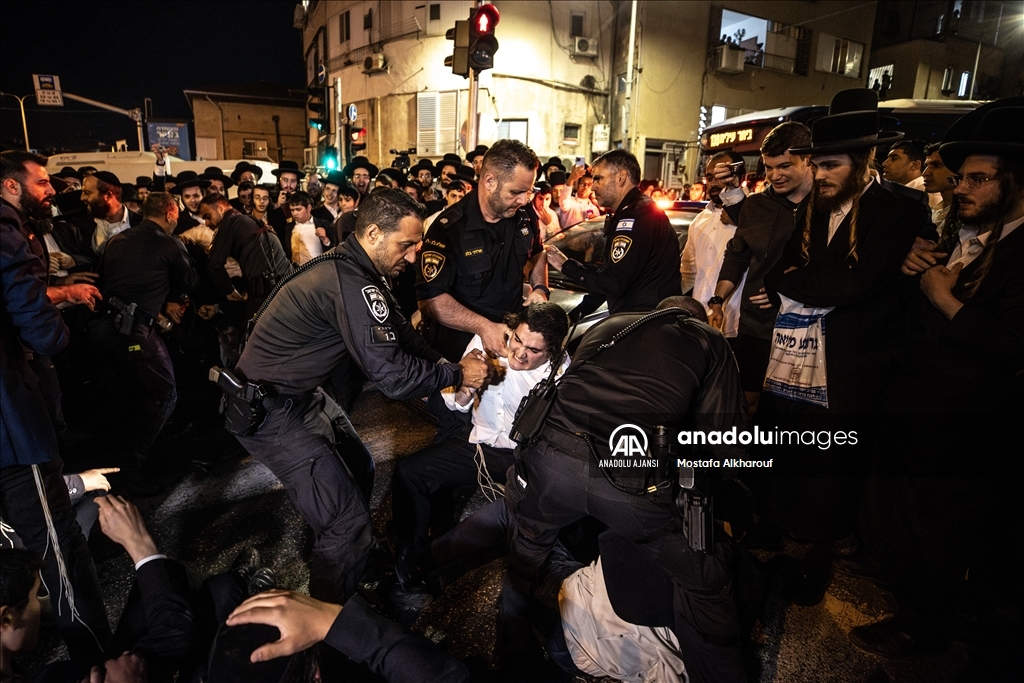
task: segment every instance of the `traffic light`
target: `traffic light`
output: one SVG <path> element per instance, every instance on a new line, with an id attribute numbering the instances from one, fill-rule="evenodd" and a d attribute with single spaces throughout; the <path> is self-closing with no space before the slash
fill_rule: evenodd
<path id="1" fill-rule="evenodd" d="M 446 57 L 444 62 L 445 66 L 453 68 L 451 73 L 465 77 L 469 76 L 469 48 L 470 38 L 469 21 L 465 20 L 455 21 L 455 27 L 446 31 L 446 39 L 455 41 L 452 55 Z"/>
<path id="2" fill-rule="evenodd" d="M 310 127 L 322 132 L 327 130 L 329 126 L 329 109 L 327 91 L 326 86 L 315 86 L 308 88 L 307 108 L 310 114 L 308 121 Z"/>
<path id="3" fill-rule="evenodd" d="M 477 72 L 493 68 L 493 57 L 499 46 L 498 42 L 494 34 L 494 29 L 499 20 L 499 11 L 493 4 L 485 4 L 471 11 L 470 19 L 469 66 Z"/>
<path id="4" fill-rule="evenodd" d="M 365 150 L 366 146 L 366 135 L 367 133 L 366 128 L 351 128 L 349 135 L 351 145 L 350 149 L 354 152 Z"/>
<path id="5" fill-rule="evenodd" d="M 337 149 L 333 146 L 327 145 L 324 149 L 319 165 L 328 171 L 332 171 L 337 170 L 339 166 L 338 153 Z"/>

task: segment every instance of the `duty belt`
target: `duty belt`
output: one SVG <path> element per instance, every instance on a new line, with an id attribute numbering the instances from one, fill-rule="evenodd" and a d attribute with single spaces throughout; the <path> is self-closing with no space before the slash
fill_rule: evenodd
<path id="1" fill-rule="evenodd" d="M 106 313 L 108 315 L 116 315 L 132 308 L 135 304 L 127 304 L 116 297 L 111 297 L 108 302 Z M 133 324 L 141 324 L 145 326 L 152 327 L 154 322 L 154 318 L 135 308 L 132 312 L 133 316 Z"/>
<path id="2" fill-rule="evenodd" d="M 559 450 L 569 455 L 588 461 L 592 458 L 589 446 L 582 436 L 567 431 L 546 423 L 541 431 L 541 438 Z"/>

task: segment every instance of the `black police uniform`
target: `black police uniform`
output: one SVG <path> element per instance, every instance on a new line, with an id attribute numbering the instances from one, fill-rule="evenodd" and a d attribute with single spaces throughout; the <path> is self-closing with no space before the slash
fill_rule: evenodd
<path id="1" fill-rule="evenodd" d="M 463 306 L 493 322 L 501 322 L 506 313 L 519 310 L 522 305 L 524 269 L 529 260 L 543 249 L 536 224 L 525 209 L 521 209 L 512 217 L 489 224 L 483 217 L 477 192 L 473 191 L 440 214 L 427 231 L 421 253 L 416 289 L 420 302 L 447 293 Z M 431 346 L 448 358 L 458 358 L 473 337 L 473 333 L 451 329 L 433 320 L 428 336 Z"/>
<path id="2" fill-rule="evenodd" d="M 97 269 L 99 276 L 97 284 L 104 297 L 102 317 L 90 323 L 89 337 L 98 347 L 120 377 L 130 377 L 141 400 L 134 404 L 141 414 L 138 420 L 122 422 L 133 427 L 129 443 L 130 453 L 140 459 L 152 444 L 174 409 L 177 397 L 174 371 L 167 348 L 154 328 L 154 322 L 169 297 L 189 293 L 197 286 L 199 279 L 181 242 L 165 233 L 159 225 L 145 219 L 141 224 L 119 233 L 107 241 Z M 128 314 L 121 309 L 136 304 L 133 322 L 125 322 L 126 335 L 119 331 L 118 319 Z M 129 466 L 142 463 L 133 461 Z"/>
<path id="3" fill-rule="evenodd" d="M 592 294 L 604 296 L 607 300 L 610 313 L 651 310 L 664 298 L 681 294 L 678 266 L 680 257 L 678 240 L 666 215 L 652 200 L 634 187 L 623 199 L 617 211 L 606 217 L 604 257 L 600 263 L 584 265 L 570 258 L 563 266 L 562 271 L 565 276 L 578 282 Z"/>
<path id="4" fill-rule="evenodd" d="M 651 439 L 656 425 L 665 425 L 673 435 L 695 418 L 712 430 L 745 427 L 746 410 L 735 364 L 724 336 L 704 325 L 702 332 L 670 313 L 639 326 L 610 347 L 597 351 L 614 336 L 643 315 L 619 314 L 602 321 L 586 333 L 570 367 L 565 373 L 537 444 L 520 449 L 514 475 L 508 477 L 505 500 L 513 517 L 509 560 L 510 602 L 530 590 L 561 529 L 589 515 L 601 521 L 617 536 L 629 540 L 672 581 L 673 588 L 660 603 L 675 606 L 667 623 L 654 623 L 632 614 L 629 619 L 633 623 L 671 627 L 678 637 L 691 680 L 744 680 L 738 649 L 739 624 L 731 593 L 729 546 L 718 542 L 712 554 L 691 550 L 676 512 L 671 488 L 660 488 L 650 495 L 635 496 L 637 470 L 614 468 L 609 472 L 627 491 L 616 489 L 595 467 L 594 458 L 615 460 L 629 457 L 612 451 L 608 440 L 621 425 L 634 425 Z M 702 392 L 706 383 L 716 400 L 714 409 L 705 413 L 708 403 Z M 695 417 L 699 395 L 702 409 Z"/>
<path id="5" fill-rule="evenodd" d="M 431 349 L 401 315 L 385 278 L 381 275 L 353 235 L 335 250 L 343 259 L 326 259 L 298 275 L 279 290 L 259 319 L 237 365 L 248 381 L 271 384 L 274 394 L 264 400 L 267 417 L 254 435 L 238 438 L 247 451 L 272 470 L 285 487 L 294 506 L 313 529 L 315 537 L 309 594 L 321 600 L 344 602 L 352 595 L 371 547 L 372 533 L 367 503 L 336 450 L 331 422 L 324 412 L 326 400 L 316 389 L 327 381 L 336 366 L 350 357 L 388 397 L 400 400 L 422 396 L 462 382 L 458 364 L 438 363 L 441 355 Z"/>
<path id="6" fill-rule="evenodd" d="M 236 259 L 242 272 L 248 294 L 246 312 L 246 317 L 251 317 L 258 309 L 275 284 L 291 272 L 291 266 L 276 235 L 258 221 L 235 210 L 225 213 L 211 245 L 208 260 L 209 274 L 218 293 L 226 297 L 235 289 L 224 267 L 229 256 Z"/>

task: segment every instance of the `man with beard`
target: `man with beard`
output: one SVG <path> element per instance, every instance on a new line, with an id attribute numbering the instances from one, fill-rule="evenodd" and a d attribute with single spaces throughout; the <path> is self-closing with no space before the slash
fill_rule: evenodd
<path id="1" fill-rule="evenodd" d="M 431 202 L 439 198 L 434 189 L 434 181 L 437 170 L 434 165 L 428 159 L 422 158 L 414 166 L 409 169 L 408 173 L 420 187 L 420 199 L 422 203 Z"/>
<path id="2" fill-rule="evenodd" d="M 267 416 L 251 436 L 239 436 L 241 444 L 281 480 L 294 506 L 313 529 L 315 536 L 309 594 L 317 599 L 344 603 L 354 592 L 373 540 L 365 480 L 361 491 L 336 449 L 331 418 L 344 419 L 344 413 L 330 402 L 340 415 L 326 416 L 325 395 L 316 389 L 327 381 L 335 367 L 349 358 L 389 397 L 398 400 L 423 396 L 449 386 L 481 386 L 489 371 L 480 353 L 465 357 L 460 364 L 440 362 L 440 354 L 430 349 L 399 312 L 387 282 L 415 261 L 416 247 L 422 239 L 422 208 L 401 190 L 379 189 L 369 195 L 360 207 L 355 233 L 320 263 L 298 272 L 279 289 L 256 324 L 237 365 L 241 379 L 269 386 L 271 392 L 262 400 Z M 350 459 L 369 457 L 358 437 L 353 436 L 337 447 Z"/>
<path id="3" fill-rule="evenodd" d="M 698 301 L 705 303 L 710 322 L 713 303 L 725 304 L 724 316 L 717 317 L 715 321 L 728 339 L 733 339 L 737 336 L 740 314 L 741 292 L 743 288 L 745 271 L 740 274 L 740 285 L 728 300 L 718 300 L 714 295 L 727 245 L 736 232 L 736 224 L 732 216 L 723 210 L 723 195 L 726 188 L 735 190 L 741 200 L 746 196 L 738 181 L 744 174 L 745 166 L 737 173 L 730 168 L 729 163 L 743 163 L 742 157 L 734 152 L 725 152 L 714 155 L 707 163 L 705 174 L 711 200 L 706 207 L 691 223 L 680 260 L 681 286 L 682 291 L 693 290 L 692 297 Z"/>
<path id="4" fill-rule="evenodd" d="M 298 190 L 300 171 L 297 162 L 285 160 L 280 163 L 277 169 L 272 170 L 272 174 L 278 178 L 278 191 L 276 198 L 280 203 L 268 213 L 268 222 L 274 229 L 288 258 L 292 259 L 291 246 L 291 236 L 289 220 L 291 216 L 287 199 Z"/>
<path id="5" fill-rule="evenodd" d="M 907 333 L 901 346 L 902 363 L 881 409 L 891 427 L 878 458 L 882 476 L 870 479 L 859 528 L 865 541 L 861 567 L 888 583 L 899 605 L 894 618 L 851 630 L 849 639 L 858 647 L 886 657 L 903 657 L 947 649 L 956 634 L 968 642 L 986 642 L 991 652 L 1014 651 L 1015 645 L 992 636 L 1006 629 L 995 607 L 1005 603 L 1006 589 L 1019 583 L 1020 540 L 1014 534 L 1006 535 L 1002 521 L 1021 519 L 1019 484 L 999 464 L 1013 462 L 1022 455 L 1020 417 L 1024 412 L 1021 378 L 1024 367 L 1024 223 L 1024 140 L 1019 123 L 1024 117 L 1024 98 L 1016 97 L 985 104 L 952 125 L 939 149 L 943 164 L 955 173 L 951 182 L 963 227 L 951 241 L 950 254 L 920 276 L 920 293 L 905 313 Z M 1018 670 L 1017 663 L 993 655 L 976 676 L 996 681 L 999 672 Z M 992 454 L 991 460 L 963 464 L 966 453 Z"/>
<path id="6" fill-rule="evenodd" d="M 0 319 L 0 517 L 12 526 L 28 548 L 46 558 L 42 572 L 62 635 L 72 656 L 99 656 L 111 636 L 99 584 L 85 538 L 77 522 L 62 475 L 62 464 L 48 402 L 29 358 L 54 355 L 68 345 L 69 333 L 55 304 L 63 300 L 90 305 L 99 295 L 92 285 L 81 284 L 47 289 L 47 267 L 32 248 L 23 222 L 31 218 L 47 218 L 50 214 L 50 198 L 56 195 L 45 168 L 47 159 L 21 151 L 0 154 L 0 254 L 3 302 Z"/>
<path id="7" fill-rule="evenodd" d="M 178 235 L 192 228 L 203 225 L 203 221 L 199 214 L 199 205 L 204 195 L 204 190 L 208 186 L 208 182 L 193 171 L 184 171 L 178 175 L 176 184 L 170 192 L 179 197 L 184 210 L 177 220 L 174 234 Z"/>
<path id="8" fill-rule="evenodd" d="M 167 349 L 154 327 L 154 323 L 171 297 L 175 300 L 192 291 L 198 283 L 198 277 L 181 242 L 172 237 L 179 213 L 176 201 L 168 193 L 151 193 L 143 207 L 144 220 L 138 225 L 117 235 L 110 240 L 98 265 L 99 285 L 105 297 L 104 316 L 89 323 L 89 337 L 103 354 L 118 378 L 126 382 L 132 395 L 129 405 L 139 414 L 119 421 L 124 461 L 122 467 L 130 485 L 140 492 L 153 490 L 147 475 L 152 473 L 147 454 L 173 410 L 177 399 L 175 375 Z"/>
<path id="9" fill-rule="evenodd" d="M 763 283 L 764 276 L 774 265 L 796 226 L 801 224 L 814 180 L 808 157 L 790 154 L 789 148 L 805 146 L 810 143 L 810 129 L 800 122 L 784 122 L 768 133 L 760 148 L 769 186 L 766 191 L 746 196 L 738 187 L 727 191 L 723 198 L 724 210 L 736 223 L 735 235 L 727 243 L 714 294 L 706 303 L 709 311 L 709 324 L 719 329 L 724 327 L 727 314 L 723 306 L 735 296 L 739 297 L 737 336 L 733 345 L 748 406 L 752 414 L 756 411 L 771 351 L 770 343 L 778 308 L 768 300 Z M 740 201 L 731 204 L 733 195 Z"/>
<path id="10" fill-rule="evenodd" d="M 526 298 L 526 304 L 548 300 L 547 270 L 536 224 L 526 211 L 539 163 L 535 152 L 516 140 L 501 140 L 489 149 L 483 163 L 482 177 L 478 189 L 469 193 L 458 203 L 446 209 L 432 224 L 425 237 L 416 287 L 425 317 L 430 319 L 428 342 L 447 358 L 459 357 L 475 333 L 480 336 L 485 351 L 496 358 L 505 355 L 504 313 L 518 310 L 523 304 L 523 272 L 527 271 L 532 290 Z"/>
<path id="11" fill-rule="evenodd" d="M 95 220 L 96 227 L 92 240 L 93 250 L 98 254 L 102 253 L 105 242 L 115 235 L 142 222 L 142 217 L 138 214 L 130 211 L 121 203 L 122 191 L 121 184 L 117 176 L 108 171 L 99 171 L 83 179 L 82 201 Z"/>
<path id="12" fill-rule="evenodd" d="M 652 199 L 639 192 L 640 168 L 635 156 L 623 150 L 612 150 L 596 159 L 591 170 L 594 181 L 593 190 L 598 203 L 610 210 L 605 222 L 605 244 L 603 260 L 596 264 L 583 264 L 568 258 L 554 246 L 546 247 L 548 263 L 571 279 L 581 284 L 591 294 L 570 315 L 577 318 L 596 309 L 602 298 L 607 300 L 610 314 L 653 309 L 664 298 L 681 294 L 678 266 L 680 259 L 678 239 L 665 214 Z"/>
<path id="13" fill-rule="evenodd" d="M 927 207 L 882 188 L 869 173 L 876 146 L 900 139 L 901 132 L 881 132 L 875 92 L 866 88 L 840 91 L 832 100 L 828 115 L 813 121 L 810 144 L 789 149 L 791 155 L 810 155 L 815 178 L 804 223 L 795 229 L 778 262 L 765 277 L 765 285 L 774 302 L 780 294 L 795 302 L 792 319 L 801 320 L 803 315 L 823 315 L 825 386 L 812 392 L 798 382 L 767 378 L 758 413 L 780 429 L 826 429 L 839 425 L 857 432 L 871 425 L 865 416 L 875 411 L 891 367 L 891 355 L 903 310 L 901 292 L 909 283 L 899 268 L 916 237 L 930 225 Z M 778 454 L 800 470 L 800 478 L 773 477 L 765 503 L 767 516 L 794 537 L 814 544 L 790 590 L 794 603 L 809 606 L 820 602 L 831 580 L 832 543 L 851 534 L 865 469 L 862 461 L 830 451 L 816 451 L 810 461 L 795 463 L 798 453 Z M 787 333 L 772 336 L 783 341 Z"/>

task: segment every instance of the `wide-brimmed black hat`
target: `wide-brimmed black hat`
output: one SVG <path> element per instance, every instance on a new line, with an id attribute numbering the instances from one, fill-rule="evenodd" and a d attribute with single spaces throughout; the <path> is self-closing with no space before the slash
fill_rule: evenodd
<path id="1" fill-rule="evenodd" d="M 444 167 L 450 165 L 456 168 L 463 164 L 462 158 L 458 155 L 454 153 L 446 153 L 441 160 L 436 163 L 434 177 L 440 176 Z"/>
<path id="2" fill-rule="evenodd" d="M 550 174 L 547 178 L 547 182 L 553 186 L 558 185 L 564 185 L 567 181 L 567 177 L 565 171 L 555 171 Z"/>
<path id="3" fill-rule="evenodd" d="M 475 149 L 469 152 L 466 156 L 466 161 L 472 164 L 475 158 L 485 155 L 489 148 L 487 145 L 481 145 L 477 145 Z"/>
<path id="4" fill-rule="evenodd" d="M 84 176 L 72 167 L 66 166 L 61 168 L 59 172 L 51 175 L 51 177 L 66 178 L 75 178 L 81 182 Z"/>
<path id="5" fill-rule="evenodd" d="M 225 189 L 229 188 L 235 185 L 237 183 L 231 177 L 223 173 L 222 169 L 216 166 L 211 166 L 206 168 L 200 177 L 208 181 L 219 180 L 223 183 Z"/>
<path id="6" fill-rule="evenodd" d="M 205 190 L 209 185 L 209 181 L 201 177 L 194 171 L 186 170 L 178 174 L 176 178 L 174 187 L 168 191 L 174 194 L 180 194 L 186 189 L 190 187 L 199 187 Z"/>
<path id="7" fill-rule="evenodd" d="M 380 180 L 382 176 L 400 185 L 405 182 L 407 178 L 406 174 L 402 171 L 396 168 L 390 167 L 381 169 L 376 177 Z"/>
<path id="8" fill-rule="evenodd" d="M 476 181 L 475 175 L 475 171 L 472 166 L 462 164 L 456 168 L 453 178 L 471 183 L 475 185 Z"/>
<path id="9" fill-rule="evenodd" d="M 439 171 L 429 159 L 420 158 L 414 166 L 410 167 L 408 173 L 413 176 L 416 176 L 420 170 L 426 170 L 430 171 L 433 177 L 437 177 Z"/>
<path id="10" fill-rule="evenodd" d="M 82 194 L 82 190 L 76 190 L 69 192 L 61 192 L 51 198 L 51 202 L 57 206 L 62 215 L 67 215 L 85 210 L 85 206 L 81 199 Z M 51 184 L 53 178 L 51 175 Z"/>
<path id="11" fill-rule="evenodd" d="M 50 176 L 49 179 L 50 183 L 54 190 L 58 195 L 64 192 L 69 186 L 67 182 L 62 178 L 58 176 Z"/>
<path id="12" fill-rule="evenodd" d="M 152 189 L 153 184 L 153 180 L 151 176 L 137 176 L 136 178 L 134 188 L 139 189 L 144 187 Z"/>
<path id="13" fill-rule="evenodd" d="M 296 162 L 287 160 L 283 160 L 279 164 L 278 168 L 272 170 L 271 172 L 274 176 L 279 178 L 282 173 L 292 173 L 299 177 L 303 175 L 301 170 Z"/>
<path id="14" fill-rule="evenodd" d="M 876 91 L 866 88 L 858 88 L 841 91 L 834 96 L 830 105 L 828 114 L 813 121 L 810 147 L 790 148 L 789 153 L 797 155 L 838 153 L 868 149 L 881 145 L 889 145 L 903 138 L 903 132 L 881 130 L 881 120 L 877 110 L 878 98 Z"/>
<path id="15" fill-rule="evenodd" d="M 371 178 L 376 176 L 379 172 L 378 167 L 370 162 L 368 158 L 364 156 L 356 156 L 349 162 L 343 170 L 344 175 L 350 178 L 353 176 L 354 170 L 361 168 L 368 170 Z"/>
<path id="16" fill-rule="evenodd" d="M 123 203 L 131 201 L 138 203 L 142 203 L 138 195 L 137 190 L 135 185 L 127 183 L 121 183 L 122 195 L 120 201 Z"/>
<path id="17" fill-rule="evenodd" d="M 94 174 L 98 169 L 94 166 L 85 165 L 77 169 L 77 173 L 83 176 L 87 174 Z"/>
<path id="18" fill-rule="evenodd" d="M 240 178 L 242 174 L 248 171 L 252 172 L 256 176 L 257 182 L 263 177 L 263 169 L 259 166 L 246 161 L 241 161 L 236 164 L 235 168 L 230 175 L 231 179 L 236 183 L 240 182 Z"/>
<path id="19" fill-rule="evenodd" d="M 944 165 L 955 173 L 959 171 L 966 158 L 971 155 L 985 155 L 998 156 L 1002 159 L 1020 161 L 1024 156 L 1024 127 L 1021 123 L 1024 119 L 1024 97 L 1013 97 L 994 101 L 981 106 L 958 120 L 948 131 L 939 150 Z"/>
<path id="20" fill-rule="evenodd" d="M 349 184 L 343 173 L 337 170 L 330 170 L 328 173 L 324 181 L 324 185 L 329 184 L 334 185 L 339 188 Z"/>
<path id="21" fill-rule="evenodd" d="M 541 167 L 546 171 L 549 167 L 554 166 L 565 173 L 566 169 L 561 159 L 557 156 L 553 156 L 546 162 Z"/>

